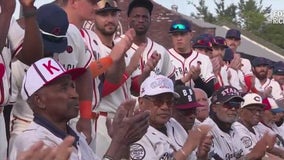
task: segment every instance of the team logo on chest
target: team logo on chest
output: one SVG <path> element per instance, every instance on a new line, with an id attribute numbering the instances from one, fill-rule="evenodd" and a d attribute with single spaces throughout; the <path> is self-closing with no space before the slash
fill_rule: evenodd
<path id="1" fill-rule="evenodd" d="M 141 144 L 135 143 L 132 145 L 131 144 L 130 151 L 130 156 L 132 160 L 140 160 L 144 158 L 146 153 L 145 149 L 144 148 Z"/>

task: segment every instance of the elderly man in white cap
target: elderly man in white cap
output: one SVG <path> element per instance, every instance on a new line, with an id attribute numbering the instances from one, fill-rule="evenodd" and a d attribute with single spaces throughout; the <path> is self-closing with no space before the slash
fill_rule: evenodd
<path id="1" fill-rule="evenodd" d="M 25 151 L 35 143 L 39 141 L 43 141 L 44 145 L 48 147 L 56 147 L 63 142 L 63 139 L 69 135 L 75 137 L 70 160 L 93 160 L 97 158 L 93 151 L 92 151 L 83 135 L 77 131 L 72 129 L 68 124 L 69 120 L 77 116 L 79 112 L 79 103 L 78 94 L 76 91 L 73 79 L 75 79 L 87 70 L 84 68 L 77 68 L 66 71 L 58 62 L 51 58 L 45 58 L 36 62 L 28 69 L 23 81 L 21 93 L 24 100 L 27 100 L 34 113 L 34 117 L 33 121 L 29 127 L 16 137 L 10 153 L 10 160 L 15 160 L 20 151 L 21 152 Z M 127 158 L 129 157 L 124 157 L 129 151 L 129 145 L 138 140 L 144 135 L 148 127 L 148 121 L 149 113 L 145 112 L 140 112 L 135 115 L 129 111 L 134 107 L 135 103 L 134 101 L 129 101 L 122 104 L 115 117 L 110 125 L 109 130 L 113 140 L 109 148 L 104 157 L 110 159 L 116 159 Z"/>
<path id="2" fill-rule="evenodd" d="M 243 152 L 242 154 L 248 159 L 253 159 L 267 157 L 272 158 L 276 156 L 266 153 L 270 149 L 268 148 L 272 148 L 275 142 L 275 135 L 269 134 L 267 134 L 261 135 L 259 130 L 258 129 L 253 126 L 255 126 L 260 122 L 261 118 L 261 116 L 263 116 L 264 109 L 266 105 L 262 103 L 262 99 L 260 95 L 253 93 L 248 93 L 243 97 L 244 101 L 241 106 L 238 113 L 239 117 L 238 121 L 233 123 L 232 127 L 236 134 L 237 135 L 233 138 L 237 141 L 240 141 L 241 147 Z"/>
<path id="3" fill-rule="evenodd" d="M 185 130 L 182 127 L 175 119 L 171 118 L 171 111 L 174 106 L 174 98 L 178 98 L 179 94 L 174 91 L 174 86 L 172 80 L 162 75 L 152 75 L 146 79 L 142 84 L 140 90 L 140 95 L 138 99 L 139 107 L 142 111 L 146 110 L 150 110 L 150 126 L 146 134 L 137 142 L 130 146 L 130 157 L 133 159 L 147 160 L 152 159 L 176 159 L 180 160 L 187 159 L 195 148 L 199 145 L 200 141 L 204 138 L 207 133 L 209 129 L 208 126 L 199 126 L 199 128 L 193 128 L 189 133 L 188 139 L 186 132 L 179 132 Z M 183 139 L 183 137 L 187 137 Z"/>

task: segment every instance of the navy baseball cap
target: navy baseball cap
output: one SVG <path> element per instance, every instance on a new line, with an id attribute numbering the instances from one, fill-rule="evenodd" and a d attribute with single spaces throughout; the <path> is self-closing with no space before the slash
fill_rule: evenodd
<path id="1" fill-rule="evenodd" d="M 213 39 L 213 44 L 212 42 L 213 47 L 216 46 L 227 48 L 228 48 L 227 44 L 225 40 L 226 39 L 220 36 L 215 36 Z"/>
<path id="2" fill-rule="evenodd" d="M 255 67 L 261 65 L 265 65 L 269 66 L 270 64 L 268 60 L 269 59 L 267 59 L 263 57 L 257 57 L 255 58 L 254 58 L 252 62 L 252 66 Z"/>
<path id="3" fill-rule="evenodd" d="M 97 4 L 98 8 L 96 11 L 96 13 L 101 13 L 109 11 L 121 11 L 118 7 L 118 6 L 115 0 L 98 0 Z"/>
<path id="4" fill-rule="evenodd" d="M 273 70 L 273 74 L 278 75 L 284 75 L 284 62 L 283 61 L 279 61 L 275 63 L 274 63 L 273 67 L 274 65 Z"/>
<path id="5" fill-rule="evenodd" d="M 169 33 L 180 32 L 189 32 L 193 31 L 191 29 L 191 25 L 189 21 L 185 19 L 178 19 L 174 21 L 173 21 L 169 30 Z"/>
<path id="6" fill-rule="evenodd" d="M 196 97 L 194 91 L 188 86 L 179 85 L 175 87 L 174 91 L 180 95 L 180 97 L 175 99 L 175 108 L 181 110 L 191 109 L 194 108 L 203 106 L 196 101 Z"/>
<path id="7" fill-rule="evenodd" d="M 49 3 L 42 6 L 37 10 L 37 22 L 39 26 L 40 31 L 42 35 L 44 46 L 44 52 L 55 53 L 61 53 L 66 50 L 67 46 L 67 39 L 66 35 L 68 27 L 69 27 L 69 23 L 67 15 L 65 11 L 57 5 L 53 3 Z"/>
<path id="8" fill-rule="evenodd" d="M 139 7 L 143 7 L 147 9 L 149 12 L 151 16 L 153 8 L 153 2 L 152 4 L 151 0 L 132 0 L 129 5 L 128 8 L 127 13 L 128 17 L 133 9 L 134 8 Z"/>
<path id="9" fill-rule="evenodd" d="M 200 36 L 196 38 L 193 42 L 193 48 L 201 48 L 206 49 L 212 51 L 212 44 L 209 38 L 208 37 Z"/>
<path id="10" fill-rule="evenodd" d="M 232 49 L 230 48 L 226 48 L 224 53 L 223 60 L 226 61 L 231 61 L 234 57 L 234 53 Z"/>
<path id="11" fill-rule="evenodd" d="M 223 86 L 220 88 L 212 94 L 211 103 L 212 104 L 223 104 L 229 101 L 233 100 L 237 102 L 242 102 L 245 100 L 242 97 L 240 92 L 235 87 L 231 86 Z"/>
<path id="12" fill-rule="evenodd" d="M 234 38 L 238 40 L 242 39 L 241 38 L 241 32 L 239 30 L 235 29 L 231 29 L 229 30 L 228 30 L 226 34 L 226 38 Z"/>

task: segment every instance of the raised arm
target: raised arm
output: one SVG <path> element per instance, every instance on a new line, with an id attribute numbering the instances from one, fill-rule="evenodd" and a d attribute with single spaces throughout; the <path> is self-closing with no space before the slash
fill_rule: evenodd
<path id="1" fill-rule="evenodd" d="M 25 27 L 25 34 L 23 42 L 21 51 L 16 56 L 19 60 L 28 65 L 30 65 L 36 61 L 43 57 L 43 44 L 41 34 L 38 25 L 36 21 L 36 8 L 34 5 L 34 1 L 36 0 L 20 0 L 20 2 L 23 8 L 23 12 Z"/>
<path id="2" fill-rule="evenodd" d="M 0 0 L 1 9 L 0 18 L 0 51 L 2 52 L 3 49 L 6 43 L 6 41 L 10 24 L 11 19 L 15 9 L 15 0 Z"/>

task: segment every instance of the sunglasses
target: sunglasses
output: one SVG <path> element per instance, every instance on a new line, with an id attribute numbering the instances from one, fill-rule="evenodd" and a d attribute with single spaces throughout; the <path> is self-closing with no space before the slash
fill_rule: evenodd
<path id="1" fill-rule="evenodd" d="M 180 30 L 188 30 L 188 26 L 187 28 L 184 24 L 177 23 L 179 24 L 176 24 L 172 25 L 171 30 L 171 31 Z"/>
<path id="2" fill-rule="evenodd" d="M 115 1 L 113 0 L 100 0 L 100 1 L 96 3 L 99 9 L 102 9 L 106 7 L 107 5 L 107 4 L 112 7 L 117 7 L 117 5 Z"/>
<path id="3" fill-rule="evenodd" d="M 168 107 L 169 106 L 174 106 L 174 98 L 165 99 L 158 97 L 143 96 L 145 97 L 142 97 L 152 102 L 155 106 L 160 107 L 164 104 L 166 103 Z"/>
<path id="4" fill-rule="evenodd" d="M 229 109 L 236 108 L 234 109 L 239 109 L 241 106 L 241 102 L 229 101 L 225 103 L 223 103 L 223 107 Z"/>

